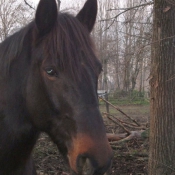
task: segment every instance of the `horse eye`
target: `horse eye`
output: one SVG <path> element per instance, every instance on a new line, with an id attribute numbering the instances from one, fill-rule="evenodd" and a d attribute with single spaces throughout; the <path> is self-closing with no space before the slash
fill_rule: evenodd
<path id="1" fill-rule="evenodd" d="M 47 67 L 46 72 L 49 76 L 57 76 L 57 72 L 52 68 L 48 68 Z"/>

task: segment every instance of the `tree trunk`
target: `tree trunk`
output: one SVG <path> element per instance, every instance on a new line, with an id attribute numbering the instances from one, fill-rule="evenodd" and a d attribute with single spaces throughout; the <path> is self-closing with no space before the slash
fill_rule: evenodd
<path id="1" fill-rule="evenodd" d="M 175 175 L 175 37 L 171 37 L 175 35 L 175 10 L 174 1 L 168 4 L 167 2 L 170 2 L 170 0 L 154 0 L 154 24 L 153 35 L 152 58 L 152 67 L 150 85 L 151 83 L 151 110 L 150 133 L 150 142 L 149 165 L 149 175 Z"/>

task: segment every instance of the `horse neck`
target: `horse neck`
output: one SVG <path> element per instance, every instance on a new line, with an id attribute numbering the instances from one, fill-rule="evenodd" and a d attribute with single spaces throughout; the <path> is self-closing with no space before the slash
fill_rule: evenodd
<path id="1" fill-rule="evenodd" d="M 29 54 L 28 54 L 30 47 L 23 44 L 23 48 L 24 48 L 18 58 L 11 63 L 10 67 L 9 74 L 8 76 L 0 77 L 0 90 L 1 94 L 0 101 L 0 172 L 11 172 L 15 171 L 20 167 L 24 166 L 25 163 L 29 157 L 33 148 L 38 137 L 38 132 L 32 124 L 29 119 L 29 114 L 26 107 L 25 103 L 25 99 L 23 96 L 23 91 L 25 88 L 25 81 L 29 65 Z"/>
<path id="2" fill-rule="evenodd" d="M 3 121 L 1 118 L 0 127 L 0 172 L 9 172 L 14 172 L 18 170 L 19 168 L 24 167 L 26 162 L 30 156 L 32 150 L 35 144 L 38 137 L 38 132 L 31 124 L 26 121 L 22 119 L 24 113 L 21 113 L 21 115 L 13 115 L 11 114 L 15 111 L 11 111 L 10 114 L 6 114 L 6 116 L 3 116 Z"/>
<path id="3" fill-rule="evenodd" d="M 15 121 L 15 118 L 17 118 L 17 116 L 12 118 L 12 116 L 5 116 L 5 117 L 2 122 L 1 120 L 0 129 L 0 171 L 8 173 L 18 171 L 18 167 L 19 168 L 23 167 L 30 156 L 32 150 L 38 137 L 38 132 L 31 124 L 21 121 Z"/>

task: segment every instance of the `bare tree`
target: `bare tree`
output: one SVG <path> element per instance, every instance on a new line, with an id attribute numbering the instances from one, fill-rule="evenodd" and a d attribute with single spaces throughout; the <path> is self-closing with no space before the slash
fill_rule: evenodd
<path id="1" fill-rule="evenodd" d="M 30 21 L 33 15 L 32 14 L 32 10 L 31 13 L 29 7 L 27 7 L 24 3 L 21 3 L 15 0 L 0 0 L 0 38 L 1 42 L 3 40 L 12 33 L 22 26 L 26 24 L 26 22 Z"/>
<path id="2" fill-rule="evenodd" d="M 97 46 L 99 51 L 98 54 L 99 57 L 103 66 L 103 71 L 99 79 L 99 89 L 108 89 L 117 90 L 115 89 L 126 91 L 127 93 L 136 89 L 144 92 L 145 83 L 148 76 L 149 69 L 150 55 L 151 53 L 149 43 L 151 43 L 151 39 L 152 19 L 151 6 L 150 6 L 153 2 L 151 1 L 143 3 L 139 0 L 131 0 L 121 1 L 111 0 L 105 1 L 98 1 L 98 18 L 94 30 L 92 34 Z M 71 1 L 73 7 L 70 11 L 76 12 L 79 8 L 82 2 L 83 1 Z M 65 0 L 64 3 L 65 4 L 69 2 Z"/>

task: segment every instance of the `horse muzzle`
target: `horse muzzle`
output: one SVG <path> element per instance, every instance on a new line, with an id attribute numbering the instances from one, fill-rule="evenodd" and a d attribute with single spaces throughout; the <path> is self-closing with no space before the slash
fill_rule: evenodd
<path id="1" fill-rule="evenodd" d="M 92 159 L 84 157 L 85 156 L 79 156 L 79 157 L 77 161 L 77 169 L 78 173 L 76 174 L 81 175 L 108 175 L 110 172 L 111 165 L 112 159 L 111 159 L 107 162 L 105 163 L 107 164 L 102 167 L 99 167 L 97 162 Z"/>
<path id="2" fill-rule="evenodd" d="M 74 146 L 72 150 L 69 150 L 68 154 L 68 158 L 70 167 L 72 170 L 72 175 L 106 175 L 109 173 L 112 162 L 113 154 L 111 148 L 108 143 L 107 140 L 102 140 L 104 141 L 99 144 L 96 144 L 100 142 L 98 142 L 94 143 L 89 137 L 85 137 L 85 134 L 82 138 L 84 139 L 79 139 L 74 141 Z"/>

